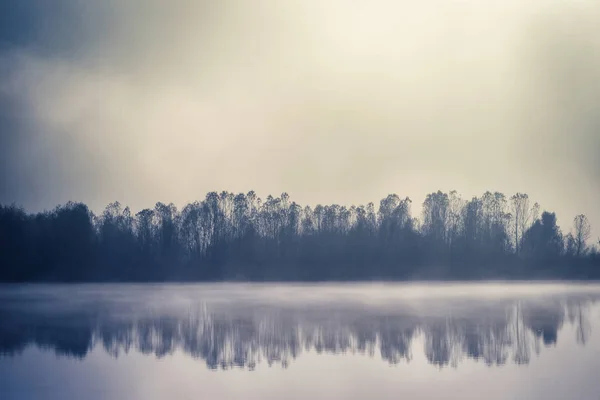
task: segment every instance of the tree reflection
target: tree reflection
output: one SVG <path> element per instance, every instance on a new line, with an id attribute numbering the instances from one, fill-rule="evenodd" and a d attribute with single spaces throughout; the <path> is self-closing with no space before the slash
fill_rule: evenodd
<path id="1" fill-rule="evenodd" d="M 183 310 L 170 308 L 129 309 L 116 303 L 109 304 L 98 301 L 95 306 L 51 310 L 30 305 L 18 307 L 9 302 L 0 306 L 0 353 L 5 356 L 17 354 L 31 344 L 50 349 L 61 355 L 83 358 L 95 347 L 101 348 L 116 358 L 133 351 L 163 357 L 180 350 L 192 357 L 203 360 L 211 369 L 254 368 L 261 362 L 286 367 L 302 353 L 309 352 L 337 354 L 352 353 L 379 357 L 390 364 L 409 362 L 422 343 L 424 354 L 428 362 L 439 367 L 457 366 L 465 359 L 477 359 L 490 366 L 508 363 L 526 364 L 545 347 L 557 345 L 558 332 L 566 323 L 573 326 L 578 344 L 585 345 L 591 333 L 589 314 L 595 298 L 589 297 L 556 301 L 547 299 L 542 302 L 510 300 L 458 306 L 450 301 L 429 302 L 422 309 L 403 304 L 394 304 L 383 307 L 354 307 L 350 304 L 320 304 L 309 307 L 301 304 L 278 305 L 231 302 L 223 304 L 198 303 Z"/>

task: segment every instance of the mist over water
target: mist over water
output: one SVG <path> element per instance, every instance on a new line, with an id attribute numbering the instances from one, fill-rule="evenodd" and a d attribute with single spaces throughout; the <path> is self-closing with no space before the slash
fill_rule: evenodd
<path id="1" fill-rule="evenodd" d="M 594 354 L 600 349 L 598 338 L 600 288 L 596 285 L 504 283 L 458 284 L 377 284 L 313 285 L 251 284 L 161 285 L 45 285 L 1 286 L 0 290 L 0 380 L 9 398 L 34 398 L 44 392 L 52 398 L 111 398 L 127 396 L 153 398 L 180 393 L 185 399 L 197 396 L 198 390 L 219 398 L 275 398 L 288 385 L 296 390 L 289 393 L 292 398 L 324 398 L 344 391 L 349 398 L 358 398 L 358 384 L 368 381 L 371 395 L 382 399 L 405 392 L 425 399 L 443 388 L 465 392 L 464 398 L 512 398 L 527 395 L 531 398 L 559 398 L 565 392 L 539 377 L 560 374 L 563 386 L 584 397 L 598 389 L 597 381 L 589 372 L 598 367 Z M 316 371 L 330 370 L 330 379 L 317 378 Z M 440 386 L 423 384 L 428 381 L 443 382 Z M 525 377 L 532 384 L 523 386 Z"/>

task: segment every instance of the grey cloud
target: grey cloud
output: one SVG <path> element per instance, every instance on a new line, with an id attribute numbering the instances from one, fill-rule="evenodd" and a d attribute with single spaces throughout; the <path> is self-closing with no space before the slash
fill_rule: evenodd
<path id="1" fill-rule="evenodd" d="M 594 1 L 503 1 L 481 2 L 413 1 L 343 2 L 339 0 L 298 2 L 119 1 L 91 2 L 78 0 L 49 11 L 40 4 L 30 7 L 26 32 L 0 31 L 6 42 L 0 57 L 2 67 L 2 98 L 18 106 L 3 117 L 16 120 L 6 125 L 19 132 L 6 148 L 19 149 L 6 163 L 10 175 L 0 201 L 18 201 L 36 209 L 74 198 L 98 208 L 115 198 L 140 209 L 158 200 L 182 203 L 203 196 L 207 190 L 257 191 L 262 194 L 287 192 L 303 203 L 331 202 L 350 203 L 374 201 L 392 191 L 420 200 L 427 191 L 457 189 L 467 197 L 488 189 L 508 192 L 525 191 L 548 208 L 557 211 L 564 227 L 576 213 L 585 212 L 600 226 L 598 110 L 600 20 Z M 17 115 L 27 115 L 26 123 L 16 124 Z"/>

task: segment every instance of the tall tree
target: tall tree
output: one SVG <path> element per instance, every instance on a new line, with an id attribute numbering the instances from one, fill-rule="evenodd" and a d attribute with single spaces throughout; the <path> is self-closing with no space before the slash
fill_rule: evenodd
<path id="1" fill-rule="evenodd" d="M 423 205 L 423 219 L 422 224 L 423 233 L 437 246 L 442 246 L 446 244 L 449 218 L 449 199 L 448 194 L 438 191 L 427 195 Z"/>
<path id="2" fill-rule="evenodd" d="M 573 235 L 575 242 L 575 251 L 577 257 L 585 253 L 588 240 L 591 234 L 591 228 L 589 222 L 587 218 L 584 214 L 580 214 L 575 217 L 573 223 L 574 234 Z"/>
<path id="3" fill-rule="evenodd" d="M 559 227 L 558 227 L 555 213 L 544 211 L 540 219 L 536 220 L 532 226 L 524 233 L 522 243 L 522 252 L 527 255 L 542 259 L 554 259 L 561 255 L 563 248 L 563 238 Z"/>
<path id="4" fill-rule="evenodd" d="M 532 206 L 530 204 L 529 198 L 527 194 L 517 193 L 510 198 L 511 204 L 512 227 L 513 231 L 513 237 L 515 248 L 515 253 L 519 255 L 522 238 L 525 232 L 537 218 L 537 214 L 540 206 L 536 203 Z"/>

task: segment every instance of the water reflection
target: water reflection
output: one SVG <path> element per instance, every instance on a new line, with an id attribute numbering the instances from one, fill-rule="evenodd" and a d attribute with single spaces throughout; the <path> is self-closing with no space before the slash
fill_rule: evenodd
<path id="1" fill-rule="evenodd" d="M 375 300 L 367 295 L 361 300 L 326 291 L 319 297 L 275 295 L 267 289 L 242 287 L 228 295 L 226 289 L 216 292 L 174 287 L 158 290 L 151 288 L 107 288 L 90 287 L 76 290 L 67 288 L 13 289 L 0 291 L 0 355 L 15 356 L 31 344 L 50 349 L 60 355 L 83 358 L 97 345 L 116 358 L 131 351 L 163 357 L 179 350 L 206 363 L 208 367 L 225 369 L 239 367 L 252 369 L 262 362 L 286 366 L 304 352 L 331 353 L 358 353 L 380 358 L 391 364 L 410 362 L 414 351 L 423 351 L 429 363 L 439 366 L 457 366 L 466 358 L 479 360 L 490 366 L 508 363 L 526 364 L 545 348 L 555 346 L 563 325 L 572 324 L 575 328 L 577 344 L 585 345 L 591 334 L 590 309 L 600 296 L 595 291 L 520 297 L 516 295 L 475 297 L 452 294 L 434 296 L 396 297 L 380 293 Z"/>

